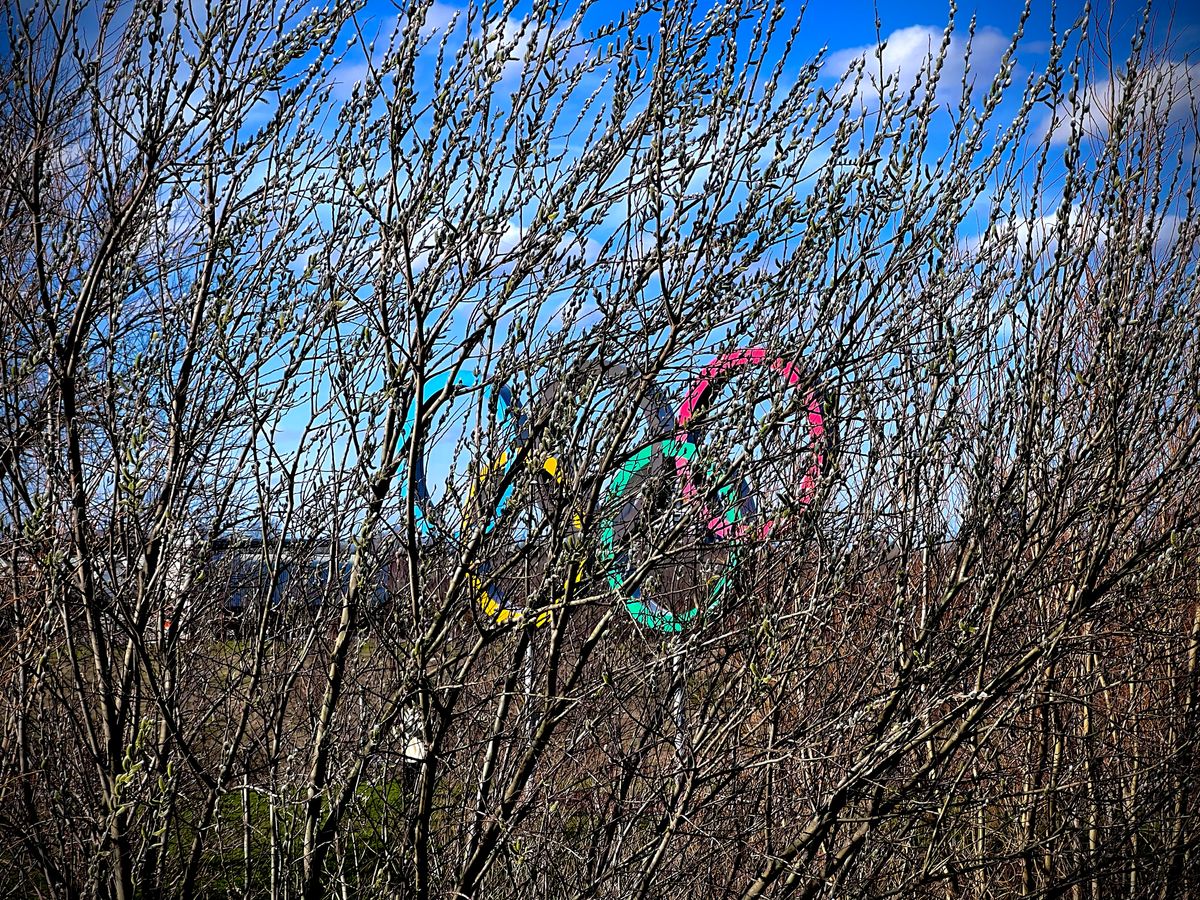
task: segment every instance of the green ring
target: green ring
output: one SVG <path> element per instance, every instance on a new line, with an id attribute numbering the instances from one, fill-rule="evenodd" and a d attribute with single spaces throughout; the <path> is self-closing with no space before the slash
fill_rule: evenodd
<path id="1" fill-rule="evenodd" d="M 721 601 L 738 563 L 737 550 L 731 547 L 724 569 L 710 593 L 710 601 L 703 608 L 699 605 L 683 613 L 674 613 L 649 600 L 642 599 L 640 586 L 631 595 L 625 590 L 626 574 L 614 563 L 618 555 L 614 540 L 615 529 L 611 518 L 606 518 L 601 525 L 599 562 L 608 572 L 608 584 L 611 589 L 623 595 L 626 608 L 634 620 L 642 626 L 669 633 L 677 633 L 702 615 L 716 608 Z M 608 493 L 609 508 L 617 508 L 635 475 L 652 462 L 656 445 L 652 444 L 640 450 L 624 464 L 614 477 Z M 658 443 L 665 457 L 691 457 L 697 451 L 693 443 L 681 444 L 672 438 Z M 721 492 L 734 489 L 726 486 Z"/>

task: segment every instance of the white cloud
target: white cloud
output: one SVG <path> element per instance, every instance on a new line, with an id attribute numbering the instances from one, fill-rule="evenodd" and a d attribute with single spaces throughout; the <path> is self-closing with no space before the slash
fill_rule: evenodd
<path id="1" fill-rule="evenodd" d="M 536 40 L 540 46 L 550 38 L 551 30 L 533 19 L 519 19 L 508 16 L 501 19 L 495 15 L 483 24 L 477 19 L 469 21 L 468 10 L 435 0 L 427 8 L 424 23 L 419 34 L 424 39 L 433 37 L 436 42 L 444 35 L 451 35 L 452 42 L 468 40 L 480 42 L 483 50 L 488 56 L 498 57 L 502 60 L 501 83 L 511 83 L 520 76 L 531 42 Z"/>
<path id="2" fill-rule="evenodd" d="M 496 246 L 499 253 L 506 256 L 516 249 L 526 235 L 526 229 L 521 226 L 517 223 L 510 220 L 505 229 L 500 235 Z"/>
<path id="3" fill-rule="evenodd" d="M 1073 121 L 1080 121 L 1086 135 L 1103 139 L 1108 135 L 1110 124 L 1127 91 L 1132 88 L 1138 92 L 1134 112 L 1135 121 L 1151 118 L 1167 124 L 1176 124 L 1196 116 L 1200 108 L 1198 97 L 1200 90 L 1200 64 L 1191 64 L 1181 61 L 1169 61 L 1142 69 L 1132 81 L 1127 74 L 1113 75 L 1090 86 L 1084 94 L 1086 105 L 1081 103 L 1074 109 L 1068 108 L 1065 102 L 1059 104 L 1043 123 L 1042 136 L 1049 135 L 1052 144 L 1064 144 L 1070 137 Z"/>
<path id="4" fill-rule="evenodd" d="M 351 96 L 354 86 L 363 82 L 373 75 L 377 75 L 385 63 L 386 51 L 394 48 L 395 42 L 410 20 L 407 15 L 401 14 L 380 19 L 368 18 L 364 20 L 362 27 L 367 36 L 338 67 L 334 73 L 335 85 L 333 95 L 337 100 L 346 100 Z M 423 42 L 432 43 L 444 33 L 455 31 L 459 20 L 465 17 L 465 11 L 452 5 L 435 0 L 426 6 L 423 23 L 419 31 L 419 39 Z"/>
<path id="5" fill-rule="evenodd" d="M 1062 222 L 1062 208 L 1040 216 L 1025 216 L 1015 213 L 1000 219 L 994 231 L 988 236 L 978 234 L 965 239 L 959 245 L 968 256 L 978 253 L 1028 260 L 1045 260 L 1052 254 L 1063 236 L 1076 247 L 1090 246 L 1094 251 L 1101 252 L 1111 244 L 1128 244 L 1130 236 L 1127 225 L 1119 225 L 1109 218 L 1095 213 L 1080 204 L 1073 204 L 1066 214 L 1066 223 Z M 1149 246 L 1153 256 L 1160 259 L 1170 253 L 1181 251 L 1179 244 L 1184 220 L 1176 214 L 1159 212 L 1152 220 L 1147 218 L 1135 232 L 1139 241 L 1146 228 L 1150 229 Z"/>
<path id="6" fill-rule="evenodd" d="M 456 18 L 464 13 L 460 8 L 436 0 L 426 9 L 425 20 L 419 35 L 423 38 L 443 33 L 451 28 Z"/>
<path id="7" fill-rule="evenodd" d="M 1107 242 L 1108 224 L 1081 204 L 1073 204 L 1065 213 L 1065 223 L 1061 206 L 1051 208 L 1050 212 L 1037 216 L 1026 215 L 1017 210 L 1011 210 L 999 218 L 991 233 L 973 235 L 959 242 L 961 249 L 969 255 L 981 254 L 987 257 L 1034 261 L 1048 259 L 1063 236 L 1078 249 L 1089 245 L 1095 250 L 1102 249 Z"/>
<path id="8" fill-rule="evenodd" d="M 903 92 L 911 87 L 923 70 L 931 69 L 931 62 L 937 56 L 944 38 L 944 29 L 932 26 L 912 25 L 894 31 L 880 44 L 867 45 L 836 51 L 828 56 L 827 69 L 840 78 L 862 59 L 864 63 L 862 82 L 858 88 L 859 100 L 866 106 L 877 105 L 882 90 L 891 81 Z M 967 77 L 973 82 L 973 90 L 988 84 L 999 69 L 1002 57 L 1010 42 L 1009 38 L 993 27 L 978 28 L 970 42 L 970 70 Z M 968 50 L 968 36 L 956 31 L 951 37 L 941 72 L 938 92 L 939 100 L 944 101 L 958 96 L 966 67 Z"/>

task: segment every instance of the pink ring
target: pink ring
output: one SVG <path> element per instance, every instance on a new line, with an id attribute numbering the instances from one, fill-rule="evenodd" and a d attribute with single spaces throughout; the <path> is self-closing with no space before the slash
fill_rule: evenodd
<path id="1" fill-rule="evenodd" d="M 745 348 L 732 351 L 717 358 L 702 370 L 699 378 L 680 407 L 677 416 L 678 431 L 674 440 L 681 446 L 698 444 L 687 428 L 714 381 L 742 367 L 763 365 L 769 357 L 764 348 Z M 809 432 L 815 451 L 815 459 L 801 480 L 801 503 L 807 507 L 815 497 L 817 482 L 824 464 L 824 454 L 817 444 L 825 432 L 823 412 L 818 397 L 810 390 L 806 402 Z M 751 525 L 730 523 L 719 510 L 715 512 L 704 501 L 701 512 L 710 531 L 723 538 L 731 536 L 766 539 L 775 525 L 775 520 L 765 522 L 756 535 Z M 689 500 L 698 499 L 700 492 L 693 476 L 691 459 L 692 453 L 676 453 L 676 473 L 683 483 L 683 496 Z M 771 370 L 783 377 L 791 388 L 801 383 L 802 377 L 797 365 L 781 357 L 776 357 L 770 363 Z"/>

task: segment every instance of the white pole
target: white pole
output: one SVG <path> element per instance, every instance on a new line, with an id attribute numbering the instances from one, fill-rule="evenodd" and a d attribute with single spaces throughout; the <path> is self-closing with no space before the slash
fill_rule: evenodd
<path id="1" fill-rule="evenodd" d="M 686 722 L 685 713 L 685 683 L 684 654 L 678 644 L 672 658 L 671 664 L 673 687 L 673 696 L 672 701 L 675 730 L 675 738 L 676 760 L 678 768 L 677 783 L 682 790 L 686 760 L 685 733 Z"/>

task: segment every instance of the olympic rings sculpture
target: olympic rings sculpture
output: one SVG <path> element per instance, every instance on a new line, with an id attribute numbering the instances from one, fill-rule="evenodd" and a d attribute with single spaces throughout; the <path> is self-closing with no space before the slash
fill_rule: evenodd
<path id="1" fill-rule="evenodd" d="M 725 353 L 703 368 L 675 414 L 663 391 L 653 385 L 643 398 L 640 411 L 650 426 L 650 439 L 616 470 L 606 493 L 606 515 L 601 519 L 596 567 L 623 601 L 632 618 L 644 627 L 668 633 L 680 631 L 719 605 L 737 569 L 739 543 L 767 539 L 780 525 L 774 518 L 762 522 L 748 480 L 739 477 L 710 491 L 706 484 L 711 473 L 699 465 L 700 448 L 706 436 L 705 417 L 730 381 L 743 372 L 766 372 L 778 378 L 784 391 L 805 391 L 802 372 L 795 363 L 755 346 Z M 710 580 L 707 598 L 685 612 L 674 612 L 647 595 L 634 576 L 626 539 L 647 508 L 644 486 L 653 478 L 673 475 L 685 500 L 697 510 L 708 542 L 726 541 L 728 548 L 720 573 Z M 496 390 L 496 421 L 513 436 L 493 461 L 480 469 L 472 498 L 494 477 L 504 478 L 530 438 L 530 419 L 506 385 Z M 799 486 L 799 505 L 805 508 L 813 502 L 826 460 L 824 445 L 826 417 L 819 395 L 810 387 L 800 399 L 810 457 Z M 528 612 L 508 603 L 487 562 L 468 571 L 468 583 L 484 613 L 498 623 L 525 621 Z M 419 457 L 414 476 L 418 524 L 424 534 L 431 531 L 431 497 L 425 482 L 424 466 Z M 438 375 L 426 383 L 422 401 L 428 402 L 441 392 L 471 389 L 476 384 L 470 375 Z M 529 465 L 536 475 L 552 485 L 560 485 L 570 462 L 553 455 L 535 458 Z M 494 530 L 516 486 L 511 479 L 487 515 L 485 533 Z M 631 373 L 622 365 L 601 368 L 595 365 L 583 370 L 585 378 L 597 375 L 623 378 Z M 542 389 L 542 403 L 551 407 L 565 386 L 560 379 Z M 529 623 L 541 627 L 552 620 L 553 607 L 540 609 Z M 573 579 L 568 574 L 564 590 L 585 577 L 583 560 L 575 562 Z M 405 425 L 406 436 L 411 434 L 418 410 L 415 400 Z M 468 512 L 455 536 L 466 531 L 472 519 Z M 574 526 L 581 530 L 581 518 L 575 513 Z"/>

